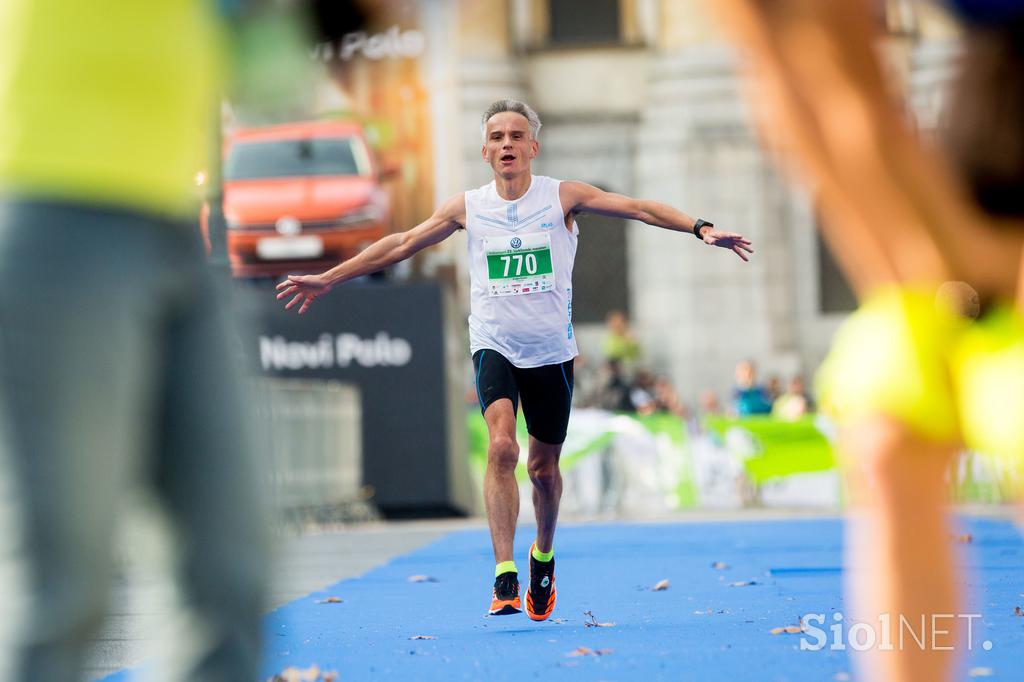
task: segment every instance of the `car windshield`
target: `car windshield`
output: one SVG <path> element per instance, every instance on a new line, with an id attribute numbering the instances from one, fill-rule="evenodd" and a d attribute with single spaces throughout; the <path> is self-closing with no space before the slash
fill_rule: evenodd
<path id="1" fill-rule="evenodd" d="M 225 162 L 224 175 L 226 180 L 334 175 L 361 175 L 361 164 L 356 147 L 357 139 L 350 137 L 241 142 L 232 145 Z"/>

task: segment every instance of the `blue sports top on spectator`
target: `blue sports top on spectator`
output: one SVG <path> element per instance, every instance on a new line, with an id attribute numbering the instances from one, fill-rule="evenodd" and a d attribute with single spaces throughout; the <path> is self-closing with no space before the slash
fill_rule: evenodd
<path id="1" fill-rule="evenodd" d="M 760 414 L 770 414 L 772 407 L 771 402 L 767 393 L 763 387 L 759 386 L 753 386 L 745 389 L 737 388 L 733 389 L 733 403 L 738 416 L 746 416 Z"/>

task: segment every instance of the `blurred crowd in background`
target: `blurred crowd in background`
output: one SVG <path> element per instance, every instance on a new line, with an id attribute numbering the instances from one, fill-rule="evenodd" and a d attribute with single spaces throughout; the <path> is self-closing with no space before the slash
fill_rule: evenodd
<path id="1" fill-rule="evenodd" d="M 624 312 L 615 310 L 607 315 L 599 357 L 582 355 L 576 359 L 576 379 L 578 388 L 574 394 L 574 403 L 579 407 L 588 407 L 642 415 L 658 413 L 675 415 L 699 428 L 700 418 L 708 415 L 740 417 L 768 415 L 778 419 L 792 421 L 815 411 L 815 403 L 801 374 L 783 377 L 773 373 L 761 380 L 755 361 L 747 359 L 740 359 L 735 366 L 733 386 L 728 395 L 722 396 L 714 389 L 705 387 L 698 390 L 696 402 L 690 405 L 680 397 L 680 391 L 666 375 L 654 371 Z"/>

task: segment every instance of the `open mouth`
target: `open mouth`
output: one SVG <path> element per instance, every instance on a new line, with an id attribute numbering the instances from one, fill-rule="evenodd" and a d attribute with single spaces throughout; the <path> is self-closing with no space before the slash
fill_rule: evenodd
<path id="1" fill-rule="evenodd" d="M 515 160 L 515 156 L 511 154 L 505 154 L 500 157 L 500 161 L 504 163 L 509 163 Z"/>

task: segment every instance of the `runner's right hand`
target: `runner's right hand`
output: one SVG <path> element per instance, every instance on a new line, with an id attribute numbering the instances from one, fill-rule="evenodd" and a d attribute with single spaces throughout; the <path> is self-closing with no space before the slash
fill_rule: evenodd
<path id="1" fill-rule="evenodd" d="M 298 311 L 299 315 L 305 313 L 317 296 L 328 293 L 332 287 L 322 275 L 289 275 L 287 279 L 278 284 L 276 288 L 279 292 L 276 297 L 279 300 L 292 296 L 291 300 L 284 306 L 286 310 L 290 309 L 301 301 L 301 305 Z"/>

